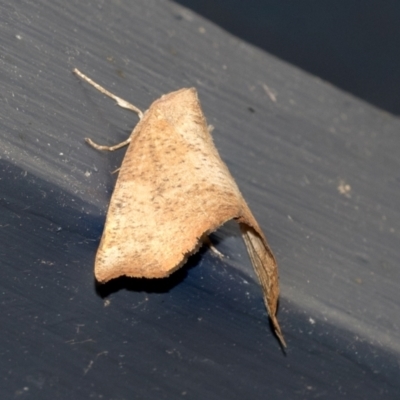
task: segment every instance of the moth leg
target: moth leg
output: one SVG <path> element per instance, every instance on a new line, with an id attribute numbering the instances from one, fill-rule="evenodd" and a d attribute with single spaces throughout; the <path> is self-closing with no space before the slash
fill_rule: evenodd
<path id="1" fill-rule="evenodd" d="M 138 108 L 132 104 L 113 94 L 100 85 L 95 82 L 91 79 L 75 68 L 73 72 L 88 83 L 93 86 L 102 93 L 107 96 L 115 100 L 120 107 L 128 109 L 138 114 L 139 119 L 143 119 L 143 112 Z"/>
<path id="2" fill-rule="evenodd" d="M 103 151 L 114 151 L 123 147 L 129 144 L 131 140 L 130 136 L 129 138 L 122 142 L 112 146 L 99 145 L 94 142 L 89 138 L 85 138 L 85 141 L 91 146 L 98 150 Z"/>
<path id="3" fill-rule="evenodd" d="M 208 246 L 211 251 L 217 256 L 221 258 L 224 258 L 224 256 L 212 243 L 208 235 L 204 235 L 202 238 L 203 243 Z"/>
<path id="4" fill-rule="evenodd" d="M 73 72 L 88 83 L 93 86 L 102 93 L 111 98 L 115 100 L 120 107 L 128 109 L 137 113 L 139 119 L 142 119 L 144 113 L 138 108 L 132 104 L 128 102 L 113 94 L 100 85 L 95 82 L 77 69 L 75 68 Z M 87 143 L 93 147 L 98 150 L 105 151 L 114 151 L 123 147 L 129 144 L 131 140 L 130 137 L 128 139 L 122 142 L 112 146 L 106 146 L 97 144 L 89 138 L 85 139 Z"/>

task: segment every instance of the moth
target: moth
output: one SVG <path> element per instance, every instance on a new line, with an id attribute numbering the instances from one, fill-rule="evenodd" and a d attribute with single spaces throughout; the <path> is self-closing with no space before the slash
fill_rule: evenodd
<path id="1" fill-rule="evenodd" d="M 95 277 L 101 283 L 124 275 L 129 277 L 160 278 L 167 277 L 182 266 L 190 255 L 197 251 L 209 234 L 231 219 L 238 223 L 253 266 L 262 286 L 264 301 L 276 334 L 282 345 L 286 346 L 276 315 L 279 293 L 277 263 L 262 231 L 245 201 L 227 167 L 220 157 L 214 144 L 205 118 L 195 88 L 184 88 L 161 96 L 144 113 L 135 106 L 109 92 L 82 73 L 74 68 L 74 73 L 104 94 L 115 100 L 119 106 L 136 112 L 140 119 L 127 140 L 114 146 L 101 146 L 86 138 L 88 143 L 96 149 L 112 151 L 128 145 L 111 199 L 102 236 L 95 260 Z"/>

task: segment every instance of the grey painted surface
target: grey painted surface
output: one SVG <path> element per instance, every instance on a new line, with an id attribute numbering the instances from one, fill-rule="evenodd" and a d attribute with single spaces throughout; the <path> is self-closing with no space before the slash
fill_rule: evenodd
<path id="1" fill-rule="evenodd" d="M 400 337 L 399 282 L 399 120 L 372 107 L 232 37 L 206 21 L 169 1 L 103 2 L 1 2 L 0 24 L 2 41 L 1 63 L 0 166 L 1 339 L 0 388 L 3 398 L 78 399 L 187 398 L 194 399 L 293 398 L 396 398 L 400 395 L 399 370 Z M 94 285 L 93 262 L 115 176 L 109 173 L 118 167 L 125 151 L 110 154 L 98 153 L 83 142 L 86 135 L 101 143 L 117 143 L 127 136 L 138 119 L 71 75 L 75 66 L 118 95 L 144 109 L 161 94 L 186 86 L 197 86 L 208 122 L 215 126 L 214 140 L 264 231 L 279 262 L 282 294 L 279 317 L 289 348 L 284 356 L 270 330 L 261 295 L 241 240 L 230 225 L 213 237 L 227 257 L 222 261 L 205 250 L 190 259 L 187 266 L 166 281 L 120 280 L 101 287 Z M 276 102 L 266 93 L 265 84 L 276 94 Z M 339 192 L 348 185 L 352 188 L 346 193 Z"/>

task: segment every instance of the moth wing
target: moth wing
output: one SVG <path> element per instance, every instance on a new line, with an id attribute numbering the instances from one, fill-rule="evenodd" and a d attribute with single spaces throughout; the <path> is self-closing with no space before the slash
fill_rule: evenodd
<path id="1" fill-rule="evenodd" d="M 283 336 L 280 326 L 276 317 L 279 294 L 279 282 L 277 265 L 274 257 L 269 247 L 263 234 L 258 226 L 254 227 L 246 223 L 241 222 L 240 226 L 243 238 L 254 269 L 260 281 L 263 291 L 264 302 L 266 307 L 276 334 L 283 346 L 286 347 L 286 343 Z M 255 218 L 251 216 L 250 218 Z"/>
<path id="2" fill-rule="evenodd" d="M 159 278 L 168 276 L 185 262 L 189 254 L 197 250 L 203 235 L 213 231 L 227 221 L 240 215 L 240 193 L 225 165 L 220 158 L 210 135 L 194 89 L 183 89 L 163 97 L 154 103 L 134 130 L 131 142 L 126 153 L 110 203 L 102 239 L 96 256 L 95 271 L 96 278 L 102 282 L 124 275 L 135 277 Z"/>

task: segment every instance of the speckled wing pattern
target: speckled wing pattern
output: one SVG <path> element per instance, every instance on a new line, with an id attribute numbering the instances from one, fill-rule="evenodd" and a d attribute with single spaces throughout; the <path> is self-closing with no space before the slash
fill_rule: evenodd
<path id="1" fill-rule="evenodd" d="M 236 184 L 215 148 L 199 103 L 196 90 L 192 88 L 166 94 L 152 104 L 131 134 L 131 141 L 123 161 L 109 207 L 103 234 L 96 257 L 95 274 L 98 281 L 103 282 L 124 275 L 132 277 L 159 278 L 166 277 L 183 265 L 189 255 L 195 252 L 200 246 L 202 237 L 215 230 L 230 219 L 236 219 L 240 224 L 242 232 L 251 260 L 263 287 L 265 302 L 279 338 L 284 342 L 275 316 L 279 292 L 279 288 L 276 262 L 263 234 L 242 196 Z"/>

